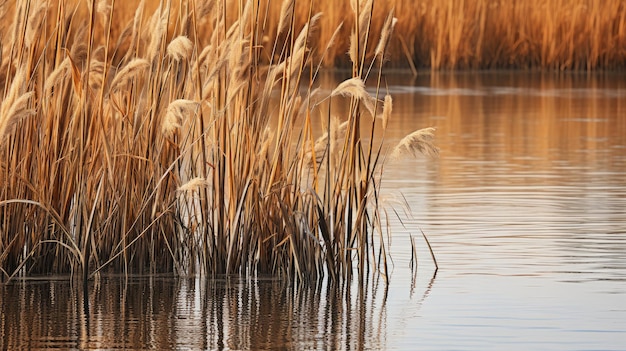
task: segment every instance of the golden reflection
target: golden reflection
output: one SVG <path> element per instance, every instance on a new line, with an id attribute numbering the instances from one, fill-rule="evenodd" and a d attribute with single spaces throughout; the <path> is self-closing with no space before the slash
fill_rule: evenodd
<path id="1" fill-rule="evenodd" d="M 327 286 L 305 287 L 288 286 L 277 280 L 184 279 L 154 276 L 126 280 L 122 277 L 110 277 L 90 286 L 86 305 L 80 286 L 74 286 L 68 281 L 20 281 L 0 286 L 0 294 L 5 299 L 0 310 L 0 349 L 47 348 L 76 349 L 108 349 L 113 348 L 136 349 L 173 349 L 181 347 L 195 349 L 246 349 L 257 350 L 310 348 L 315 349 L 380 349 L 385 341 L 385 307 L 386 295 L 382 289 L 377 293 L 378 284 L 362 289 L 347 287 L 340 288 Z"/>
<path id="2" fill-rule="evenodd" d="M 414 88 L 412 92 L 395 94 L 394 106 L 395 110 L 387 136 L 396 141 L 408 131 L 429 126 L 436 126 L 437 144 L 440 148 L 441 158 L 438 162 L 437 181 L 451 186 L 460 185 L 466 186 L 473 181 L 482 182 L 486 178 L 478 176 L 492 173 L 503 167 L 518 171 L 533 172 L 537 174 L 554 172 L 556 168 L 596 167 L 622 172 L 626 169 L 624 156 L 626 145 L 626 81 L 622 75 L 611 74 L 549 73 L 530 72 L 444 73 L 423 75 L 408 83 Z M 406 84 L 406 79 L 388 76 L 390 86 Z M 524 181 L 523 177 L 504 179 L 510 185 Z M 474 177 L 458 177 L 459 173 L 477 175 Z"/>

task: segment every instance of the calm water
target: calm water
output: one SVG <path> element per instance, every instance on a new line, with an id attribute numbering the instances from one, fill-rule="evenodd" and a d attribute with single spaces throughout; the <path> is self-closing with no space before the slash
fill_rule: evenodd
<path id="1" fill-rule="evenodd" d="M 386 203 L 401 210 L 403 195 L 413 211 L 392 224 L 393 275 L 388 291 L 381 282 L 371 281 L 364 291 L 323 286 L 316 289 L 294 289 L 272 280 L 226 280 L 174 279 L 162 276 L 130 279 L 107 277 L 93 283 L 87 295 L 66 281 L 18 281 L 0 287 L 0 349 L 49 348 L 70 349 L 279 349 L 514 350 L 626 350 L 626 76 L 613 74 L 459 73 L 420 76 L 416 80 L 401 74 L 388 76 L 386 83 L 394 96 L 394 113 L 387 132 L 391 142 L 397 142 L 406 132 L 435 125 L 442 158 L 435 160 L 404 160 L 387 163 L 384 185 Z M 409 267 L 411 237 L 417 245 L 419 268 L 414 275 Z M 440 269 L 437 274 L 419 230 L 426 233 L 436 254 Z"/>

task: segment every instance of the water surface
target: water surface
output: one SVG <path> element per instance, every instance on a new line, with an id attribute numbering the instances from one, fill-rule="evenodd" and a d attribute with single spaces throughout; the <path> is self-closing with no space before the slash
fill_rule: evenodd
<path id="1" fill-rule="evenodd" d="M 386 133 L 391 145 L 413 130 L 434 125 L 442 157 L 437 160 L 407 158 L 388 162 L 383 185 L 385 202 L 401 211 L 403 223 L 392 221 L 392 278 L 387 291 L 382 281 L 370 280 L 366 289 L 328 287 L 306 288 L 290 287 L 272 279 L 173 279 L 164 275 L 140 278 L 104 277 L 91 285 L 87 294 L 66 280 L 20 280 L 0 287 L 0 349 L 48 348 L 71 349 L 247 349 L 534 350 L 626 350 L 626 109 L 626 76 L 621 74 L 494 72 L 425 74 L 413 79 L 405 74 L 388 74 L 384 83 L 394 96 L 394 113 Z M 436 273 L 420 231 L 428 235 L 440 267 Z M 417 244 L 418 270 L 410 270 L 411 239 Z M 338 77 L 328 75 L 322 81 L 329 86 Z M 408 214 L 401 210 L 405 199 L 412 211 Z"/>
<path id="2" fill-rule="evenodd" d="M 413 218 L 407 226 L 414 232 L 425 231 L 432 244 L 441 267 L 427 299 L 411 317 L 405 338 L 389 338 L 391 348 L 406 346 L 413 343 L 423 349 L 622 350 L 626 347 L 626 182 L 626 82 L 623 76 L 610 75 L 515 73 L 486 73 L 482 74 L 442 74 L 419 78 L 411 85 L 391 83 L 399 116 L 391 126 L 399 132 L 427 126 L 436 126 L 441 155 L 439 162 L 403 161 L 389 167 L 387 186 L 402 192 L 413 209 Z M 399 302 L 398 313 L 404 310 Z"/>

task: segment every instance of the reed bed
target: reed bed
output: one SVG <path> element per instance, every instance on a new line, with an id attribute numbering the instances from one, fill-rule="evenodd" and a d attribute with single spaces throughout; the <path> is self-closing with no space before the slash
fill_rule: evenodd
<path id="1" fill-rule="evenodd" d="M 514 1 L 492 0 L 449 0 L 445 1 L 426 1 L 412 2 L 406 1 L 396 4 L 396 12 L 407 14 L 406 18 L 399 17 L 398 33 L 399 51 L 403 51 L 417 65 L 430 67 L 434 69 L 465 68 L 536 68 L 562 70 L 623 69 L 626 64 L 626 0 L 595 1 L 591 0 L 530 0 Z"/>
<path id="2" fill-rule="evenodd" d="M 372 32 L 379 33 L 384 24 L 386 13 L 393 9 L 398 20 L 395 32 L 387 49 L 391 67 L 418 69 L 486 69 L 495 68 L 569 70 L 624 69 L 626 65 L 626 0 L 528 0 L 514 1 L 492 0 L 394 0 L 376 2 L 370 24 Z M 349 1 L 318 0 L 313 2 L 298 1 L 293 4 L 294 19 L 299 29 L 305 22 L 312 6 L 313 13 L 321 12 L 325 15 L 319 19 L 318 33 L 314 39 L 322 47 L 334 37 L 336 45 L 329 47 L 322 64 L 326 67 L 351 67 L 347 49 L 354 19 Z M 262 38 L 257 42 L 267 50 L 258 58 L 268 63 L 273 43 L 286 39 L 276 31 L 281 14 L 281 1 L 261 1 L 259 11 L 264 17 Z M 118 5 L 118 16 L 123 23 L 132 17 L 138 0 L 130 0 Z M 227 23 L 237 16 L 238 1 L 230 1 L 226 8 Z M 368 59 L 374 58 L 377 37 L 369 37 Z M 148 0 L 146 7 L 153 9 L 159 5 L 157 0 Z M 201 33 L 212 33 L 212 26 L 199 26 Z M 112 31 L 118 34 L 124 29 L 119 26 Z M 343 26 L 336 35 L 335 30 L 341 22 Z"/>
<path id="3" fill-rule="evenodd" d="M 409 67 L 415 70 L 422 68 L 438 69 L 475 69 L 508 68 L 523 69 L 532 68 L 558 70 L 622 69 L 626 67 L 626 0 L 522 0 L 518 1 L 498 0 L 395 0 L 377 3 L 371 27 L 378 31 L 383 25 L 385 17 L 381 15 L 394 7 L 398 22 L 395 35 L 390 44 L 389 53 L 393 59 L 391 65 L 398 67 Z M 343 15 L 351 10 L 346 2 L 319 1 L 317 8 L 326 14 L 322 32 L 323 41 L 330 36 L 335 24 L 343 21 L 350 23 L 351 19 Z M 335 65 L 345 65 L 348 61 L 341 45 L 337 45 L 333 50 L 334 61 L 326 61 Z M 373 55 L 373 49 L 368 54 Z"/>
<path id="4" fill-rule="evenodd" d="M 624 69 L 626 65 L 626 0 L 525 0 L 517 1 L 495 0 L 395 0 L 376 2 L 369 27 L 377 34 L 384 25 L 386 13 L 393 9 L 398 20 L 394 35 L 387 49 L 391 67 L 411 68 L 415 72 L 419 69 L 488 69 L 495 68 L 569 70 Z M 329 48 L 324 64 L 328 67 L 350 67 L 352 63 L 346 49 L 350 43 L 350 33 L 355 17 L 347 15 L 352 12 L 350 2 L 321 0 L 313 2 L 313 12 L 321 12 L 325 15 L 320 19 L 319 34 L 320 43 L 327 43 L 333 36 L 337 44 Z M 268 14 L 266 37 L 261 43 L 267 46 L 282 38 L 274 34 L 281 15 L 279 1 L 270 2 L 260 9 Z M 297 1 L 294 8 L 299 26 L 310 10 L 308 1 Z M 367 54 L 370 60 L 375 56 L 376 36 L 370 36 Z M 344 23 L 338 35 L 333 32 L 340 23 Z"/>
<path id="5" fill-rule="evenodd" d="M 420 69 L 489 69 L 494 68 L 567 70 L 622 69 L 626 68 L 626 0 L 528 0 L 514 1 L 492 0 L 426 0 L 422 1 L 395 0 L 376 2 L 369 25 L 372 33 L 379 33 L 383 27 L 387 13 L 393 9 L 398 20 L 394 34 L 387 48 L 388 66 L 399 68 L 410 68 L 415 72 Z M 311 38 L 311 46 L 324 47 L 332 39 L 336 44 L 327 48 L 322 61 L 322 50 L 313 52 L 314 58 L 325 67 L 352 67 L 347 48 L 354 21 L 350 1 L 294 1 L 291 18 L 295 28 L 302 28 L 310 13 L 322 13 L 315 36 Z M 282 14 L 280 1 L 257 1 L 259 17 L 257 45 L 265 47 L 258 59 L 265 63 L 278 60 L 280 52 L 270 50 L 276 42 L 283 43 L 287 36 L 277 30 Z M 132 20 L 140 0 L 128 0 L 117 4 L 114 9 L 115 17 L 111 30 L 112 38 L 118 38 L 126 28 L 123 24 Z M 223 7 L 226 24 L 230 25 L 239 14 L 240 2 L 231 0 Z M 196 24 L 200 42 L 204 44 L 214 29 L 210 21 L 201 21 Z M 369 36 L 367 58 L 373 60 L 378 37 Z M 189 9 L 185 1 L 172 0 L 173 12 Z M 158 0 L 144 0 L 147 14 L 153 11 L 160 5 Z M 334 31 L 342 23 L 339 33 Z"/>
<path id="6" fill-rule="evenodd" d="M 382 69 L 396 19 L 387 14 L 381 32 L 372 31 L 374 1 L 352 2 L 351 45 L 352 77 L 325 94 L 316 89 L 316 76 L 335 40 L 314 47 L 322 17 L 310 8 L 303 21 L 291 0 L 284 1 L 272 35 L 280 39 L 268 45 L 266 23 L 272 22 L 256 1 L 203 1 L 159 2 L 156 7 L 141 0 L 126 23 L 117 18 L 129 8 L 114 1 L 22 2 L 2 8 L 14 20 L 2 24 L 0 132 L 0 274 L 5 281 L 19 275 L 71 273 L 86 280 L 102 272 L 133 273 L 270 274 L 294 281 L 346 280 L 378 271 L 387 277 L 387 256 L 382 211 L 378 203 L 379 183 L 386 150 L 383 142 L 374 137 L 373 129 L 384 127 L 392 112 L 392 101 L 381 89 Z M 405 139 L 396 149 L 435 154 L 430 128 Z M 327 101 L 345 102 L 348 112 L 336 114 Z M 316 121 L 324 126 L 324 133 L 319 137 L 313 127 Z M 366 80 L 374 81 L 374 95 L 364 88 Z M 373 58 L 365 54 L 376 36 Z"/>
<path id="7" fill-rule="evenodd" d="M 562 70 L 621 69 L 626 68 L 626 0 L 522 0 L 518 1 L 498 0 L 427 0 L 421 1 L 396 0 L 377 3 L 376 14 L 384 13 L 394 7 L 398 22 L 395 36 L 391 41 L 389 51 L 393 66 L 410 67 L 415 70 L 420 68 L 441 69 L 537 68 L 541 69 Z M 331 28 L 341 21 L 351 22 L 343 15 L 349 12 L 349 5 L 345 2 L 319 1 L 318 10 L 328 14 L 324 28 Z M 334 48 L 335 65 L 346 64 L 346 56 L 340 44 Z M 379 29 L 383 26 L 384 16 L 374 15 L 371 28 Z M 321 37 L 328 38 L 332 30 L 326 29 Z"/>

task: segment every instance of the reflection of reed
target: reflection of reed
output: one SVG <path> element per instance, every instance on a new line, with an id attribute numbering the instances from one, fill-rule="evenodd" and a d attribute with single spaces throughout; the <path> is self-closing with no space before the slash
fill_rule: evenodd
<path id="1" fill-rule="evenodd" d="M 79 337 L 84 330 L 80 327 L 85 323 L 82 307 L 78 296 L 82 293 L 78 289 L 67 289 L 67 283 L 61 283 L 54 281 L 48 282 L 32 282 L 4 285 L 0 287 L 3 298 L 0 316 L 0 350 L 15 349 L 52 347 L 57 348 L 76 348 L 80 346 Z"/>
<path id="2" fill-rule="evenodd" d="M 384 283 L 366 282 L 366 287 L 323 285 L 314 287 L 290 286 L 275 280 L 223 280 L 175 279 L 156 277 L 130 279 L 104 278 L 89 288 L 89 313 L 85 313 L 82 291 L 66 281 L 19 282 L 1 286 L 3 301 L 0 313 L 0 327 L 3 337 L 0 341 L 0 349 L 44 348 L 49 347 L 72 349 L 80 348 L 171 349 L 178 347 L 198 349 L 378 349 L 383 347 L 386 339 L 386 291 Z"/>
<path id="3" fill-rule="evenodd" d="M 399 111 L 392 121 L 388 133 L 397 138 L 404 131 L 419 125 L 433 125 L 437 127 L 437 141 L 442 157 L 438 164 L 439 180 L 454 186 L 456 181 L 466 185 L 474 180 L 481 181 L 481 177 L 459 177 L 459 167 L 477 175 L 493 174 L 494 170 L 504 165 L 519 170 L 532 170 L 539 173 L 553 170 L 556 163 L 578 164 L 583 162 L 618 171 L 623 170 L 623 158 L 619 158 L 626 141 L 626 105 L 623 98 L 626 86 L 620 78 L 608 74 L 588 75 L 511 72 L 507 73 L 459 74 L 434 74 L 422 77 L 412 83 L 418 88 L 424 87 L 419 94 L 398 94 L 394 102 L 395 111 Z M 524 178 L 512 179 L 502 179 L 509 184 L 524 182 Z M 614 163 L 621 159 L 621 166 Z"/>
<path id="4" fill-rule="evenodd" d="M 436 125 L 437 141 L 442 156 L 434 168 L 427 164 L 427 171 L 419 175 L 409 162 L 388 173 L 389 184 L 402 190 L 412 208 L 423 205 L 410 224 L 420 226 L 433 242 L 440 262 L 449 267 L 457 266 L 460 271 L 471 273 L 549 275 L 568 281 L 584 281 L 596 279 L 623 280 L 619 251 L 623 249 L 624 207 L 624 175 L 626 171 L 626 104 L 626 86 L 623 74 L 586 74 L 526 72 L 488 72 L 484 73 L 443 73 L 418 77 L 408 91 L 416 93 L 395 94 L 394 108 L 398 113 L 387 131 L 399 140 L 402 131 L 420 125 Z M 394 89 L 402 89 L 402 83 L 397 79 L 389 84 Z"/>
<path id="5" fill-rule="evenodd" d="M 333 286 L 305 288 L 285 287 L 281 282 L 260 280 L 255 282 L 227 282 L 223 284 L 208 283 L 203 294 L 209 298 L 200 297 L 207 303 L 203 310 L 208 311 L 207 324 L 214 326 L 207 336 L 208 348 L 213 349 L 229 348 L 242 349 L 300 349 L 304 347 L 312 349 L 359 349 L 370 348 L 381 343 L 385 331 L 381 329 L 382 319 L 374 314 L 382 312 L 385 301 L 368 296 L 368 289 L 337 288 Z"/>

